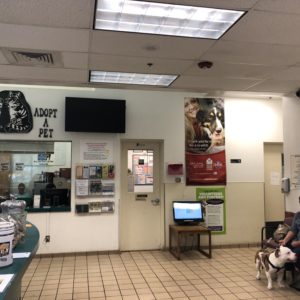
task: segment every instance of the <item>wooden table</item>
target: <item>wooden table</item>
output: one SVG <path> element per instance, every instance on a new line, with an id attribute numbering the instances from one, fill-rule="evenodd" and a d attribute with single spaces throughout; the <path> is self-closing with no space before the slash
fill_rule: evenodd
<path id="1" fill-rule="evenodd" d="M 212 258 L 211 239 L 211 230 L 210 230 L 203 226 L 197 225 L 182 225 L 184 226 L 176 225 L 169 225 L 169 251 L 179 260 L 180 260 L 181 248 L 181 237 L 185 235 L 196 234 L 197 234 L 197 250 L 204 255 L 209 258 Z M 203 248 L 201 248 L 200 237 L 201 234 L 205 234 L 208 235 L 208 252 L 203 250 Z M 175 246 L 173 249 L 172 244 L 172 238 L 174 236 L 175 242 Z"/>

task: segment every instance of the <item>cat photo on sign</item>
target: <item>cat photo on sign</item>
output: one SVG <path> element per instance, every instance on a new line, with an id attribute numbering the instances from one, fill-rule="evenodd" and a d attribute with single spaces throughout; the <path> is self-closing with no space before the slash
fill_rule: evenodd
<path id="1" fill-rule="evenodd" d="M 0 92 L 0 132 L 5 133 L 27 133 L 31 131 L 33 127 L 33 118 L 32 114 L 31 109 L 25 98 L 24 94 L 20 91 L 10 91 L 6 90 Z"/>

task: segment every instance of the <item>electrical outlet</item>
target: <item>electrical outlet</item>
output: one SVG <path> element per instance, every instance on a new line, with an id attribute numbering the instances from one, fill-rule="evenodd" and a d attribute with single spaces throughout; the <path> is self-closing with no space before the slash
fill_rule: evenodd
<path id="1" fill-rule="evenodd" d="M 44 240 L 46 243 L 50 242 L 50 235 L 46 235 L 44 239 Z"/>

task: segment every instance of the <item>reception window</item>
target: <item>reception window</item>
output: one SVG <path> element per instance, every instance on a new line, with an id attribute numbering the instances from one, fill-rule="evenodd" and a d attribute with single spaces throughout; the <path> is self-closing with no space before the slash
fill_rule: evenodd
<path id="1" fill-rule="evenodd" d="M 15 198 L 26 201 L 27 211 L 70 211 L 71 171 L 71 142 L 37 141 L 15 141 L 1 140 L 0 145 L 0 202 L 13 197 Z"/>

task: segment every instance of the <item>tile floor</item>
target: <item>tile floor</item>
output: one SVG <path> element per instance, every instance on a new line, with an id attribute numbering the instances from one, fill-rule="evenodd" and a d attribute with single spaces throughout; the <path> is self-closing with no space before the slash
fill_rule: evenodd
<path id="1" fill-rule="evenodd" d="M 285 288 L 278 288 L 275 282 L 273 290 L 268 291 L 265 274 L 260 281 L 254 279 L 256 275 L 254 257 L 257 248 L 245 248 L 213 249 L 213 259 L 207 258 L 195 251 L 190 251 L 183 253 L 181 261 L 176 260 L 168 251 L 152 251 L 126 252 L 119 254 L 98 254 L 57 256 L 50 258 L 35 258 L 25 274 L 22 283 L 22 300 L 44 300 L 53 299 L 57 300 L 70 299 L 83 300 L 87 299 L 94 300 L 100 299 L 119 300 L 184 299 L 196 300 L 205 299 L 209 300 L 226 299 L 300 299 L 300 292 L 289 287 Z"/>

